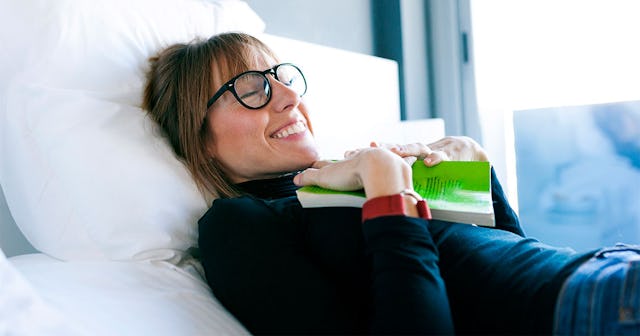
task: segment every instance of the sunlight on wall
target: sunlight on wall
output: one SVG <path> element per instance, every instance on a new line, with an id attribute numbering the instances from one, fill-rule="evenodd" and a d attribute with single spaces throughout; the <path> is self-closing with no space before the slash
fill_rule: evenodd
<path id="1" fill-rule="evenodd" d="M 507 190 L 510 199 L 516 206 L 516 179 L 511 111 L 556 106 L 576 105 L 640 99 L 640 22 L 637 18 L 640 11 L 640 0 L 471 0 L 478 107 L 481 118 L 484 144 Z M 544 136 L 544 130 L 540 130 L 540 136 Z"/>

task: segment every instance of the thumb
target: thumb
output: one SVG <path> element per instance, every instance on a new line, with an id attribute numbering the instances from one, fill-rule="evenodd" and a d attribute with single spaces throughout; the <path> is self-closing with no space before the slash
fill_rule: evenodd
<path id="1" fill-rule="evenodd" d="M 317 174 L 317 169 L 313 168 L 309 168 L 304 171 L 296 175 L 293 180 L 294 184 L 298 186 L 312 185 L 315 184 L 315 178 Z"/>

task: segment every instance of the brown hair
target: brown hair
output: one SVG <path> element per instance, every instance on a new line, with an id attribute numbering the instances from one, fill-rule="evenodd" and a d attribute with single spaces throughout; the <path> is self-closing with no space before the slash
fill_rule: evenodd
<path id="1" fill-rule="evenodd" d="M 249 70 L 257 56 L 264 55 L 278 59 L 271 49 L 255 37 L 241 33 L 223 33 L 204 40 L 195 40 L 189 43 L 171 45 L 150 58 L 150 68 L 147 74 L 147 79 L 142 106 L 159 125 L 178 157 L 183 160 L 199 188 L 206 196 L 235 197 L 241 194 L 226 175 L 219 162 L 211 157 L 207 148 L 210 143 L 215 140 L 205 120 L 207 115 L 207 101 L 222 84 L 238 73 Z M 302 112 L 308 121 L 306 110 Z"/>

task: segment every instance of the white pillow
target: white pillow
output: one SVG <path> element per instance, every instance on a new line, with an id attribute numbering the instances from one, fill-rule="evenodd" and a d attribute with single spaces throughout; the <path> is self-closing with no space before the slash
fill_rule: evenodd
<path id="1" fill-rule="evenodd" d="M 245 2 L 237 0 L 200 1 L 196 0 L 27 0 L 23 1 L 3 1 L 0 5 L 0 28 L 3 45 L 0 76 L 4 81 L 0 86 L 0 181 L 16 224 L 35 248 L 58 259 L 157 260 L 179 261 L 187 249 L 196 244 L 196 221 L 208 207 L 183 165 L 177 159 L 154 125 L 140 108 L 147 59 L 162 47 L 175 42 L 187 42 L 197 36 L 206 37 L 223 31 L 236 30 L 258 33 L 264 31 L 264 24 Z"/>

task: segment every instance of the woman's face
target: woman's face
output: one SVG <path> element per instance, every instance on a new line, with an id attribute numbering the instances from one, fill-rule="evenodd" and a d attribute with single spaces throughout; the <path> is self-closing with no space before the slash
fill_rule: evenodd
<path id="1" fill-rule="evenodd" d="M 271 86 L 272 94 L 271 99 L 267 105 L 257 110 L 249 109 L 240 104 L 230 91 L 226 91 L 208 110 L 208 125 L 213 136 L 208 148 L 211 155 L 221 163 L 230 179 L 235 183 L 278 176 L 282 174 L 307 168 L 319 157 L 314 138 L 308 128 L 308 121 L 301 112 L 307 110 L 297 93 L 278 81 L 272 75 L 266 74 Z M 256 58 L 253 70 L 266 70 L 276 65 L 275 60 L 264 55 Z"/>

